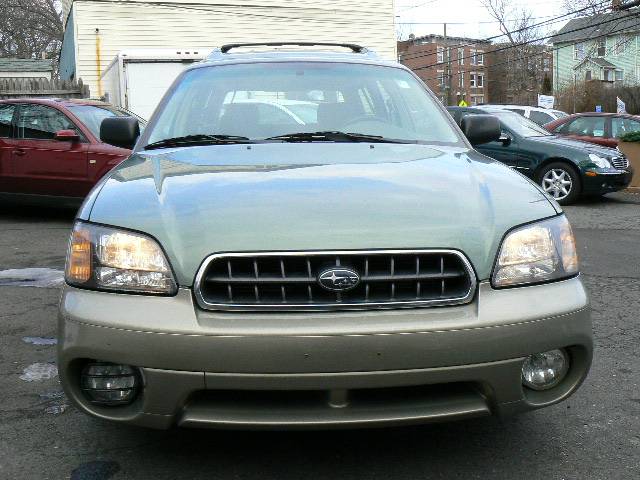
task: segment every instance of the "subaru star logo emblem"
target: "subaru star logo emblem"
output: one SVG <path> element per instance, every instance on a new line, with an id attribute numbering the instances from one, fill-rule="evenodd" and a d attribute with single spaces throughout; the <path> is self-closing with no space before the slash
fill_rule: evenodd
<path id="1" fill-rule="evenodd" d="M 355 271 L 344 268 L 332 268 L 322 272 L 318 277 L 318 283 L 324 288 L 331 291 L 346 291 L 354 288 L 360 283 L 360 276 Z"/>

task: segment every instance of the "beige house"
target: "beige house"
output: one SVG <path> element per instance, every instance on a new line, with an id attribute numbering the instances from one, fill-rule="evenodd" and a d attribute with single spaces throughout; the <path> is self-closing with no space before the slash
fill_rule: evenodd
<path id="1" fill-rule="evenodd" d="M 297 0 L 228 0 L 223 3 L 205 0 L 195 3 L 188 0 L 175 0 L 169 4 L 135 0 L 119 1 L 62 0 L 65 32 L 60 60 L 60 74 L 63 79 L 82 79 L 89 88 L 92 97 L 103 96 L 100 76 L 120 51 L 133 48 L 176 49 L 209 49 L 226 43 L 285 40 L 296 41 L 350 42 L 362 44 L 375 50 L 381 57 L 396 60 L 396 45 L 393 0 L 327 0 L 323 2 L 301 2 Z"/>

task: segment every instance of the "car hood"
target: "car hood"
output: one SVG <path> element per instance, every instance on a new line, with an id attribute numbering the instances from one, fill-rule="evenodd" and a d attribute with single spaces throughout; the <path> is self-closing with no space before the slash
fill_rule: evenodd
<path id="1" fill-rule="evenodd" d="M 591 153 L 606 157 L 619 156 L 620 154 L 616 149 L 566 137 L 554 135 L 538 137 L 529 137 L 526 139 L 546 144 L 563 147 L 567 147 L 577 149 L 588 154 Z"/>
<path id="2" fill-rule="evenodd" d="M 218 252 L 392 248 L 450 248 L 462 251 L 469 257 L 480 279 L 488 279 L 500 241 L 507 230 L 516 225 L 557 214 L 557 210 L 542 192 L 527 179 L 503 165 L 469 149 L 394 144 L 338 143 L 263 144 L 213 146 L 139 152 L 118 166 L 90 197 L 91 201 L 81 211 L 80 218 L 149 233 L 161 242 L 176 273 L 179 285 L 191 285 L 199 266 L 207 255 Z"/>

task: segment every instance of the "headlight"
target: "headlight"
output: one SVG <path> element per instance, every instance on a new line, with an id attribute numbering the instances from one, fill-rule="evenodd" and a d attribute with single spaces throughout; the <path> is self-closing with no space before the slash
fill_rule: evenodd
<path id="1" fill-rule="evenodd" d="M 501 246 L 492 278 L 493 287 L 502 287 L 550 281 L 569 277 L 578 273 L 578 262 L 574 237 L 570 225 L 565 216 L 561 215 L 550 219 L 516 228 L 507 234 Z"/>
<path id="2" fill-rule="evenodd" d="M 593 163 L 600 168 L 612 168 L 612 166 L 609 160 L 608 159 L 595 154 L 589 154 L 589 158 L 592 162 Z"/>
<path id="3" fill-rule="evenodd" d="M 101 290 L 173 295 L 178 290 L 169 264 L 162 250 L 157 242 L 146 235 L 82 222 L 77 222 L 74 226 L 71 236 L 67 258 L 65 273 L 65 280 L 70 285 Z"/>

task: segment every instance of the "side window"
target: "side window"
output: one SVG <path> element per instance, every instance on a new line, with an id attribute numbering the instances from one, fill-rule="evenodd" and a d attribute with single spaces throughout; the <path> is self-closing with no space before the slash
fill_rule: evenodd
<path id="1" fill-rule="evenodd" d="M 539 125 L 543 125 L 553 120 L 553 117 L 547 113 L 534 110 L 530 110 L 530 120 L 531 120 Z"/>
<path id="2" fill-rule="evenodd" d="M 519 114 L 520 115 L 525 116 L 525 110 L 521 109 L 506 109 L 508 110 Z"/>
<path id="3" fill-rule="evenodd" d="M 4 104 L 0 106 L 0 138 L 8 138 L 12 136 L 13 127 L 12 124 L 12 119 L 14 114 L 15 108 L 15 104 Z"/>
<path id="4" fill-rule="evenodd" d="M 61 112 L 56 109 L 44 105 L 34 104 L 23 104 L 20 109 L 20 113 L 18 121 L 18 138 L 31 139 L 53 140 L 56 132 L 60 130 L 71 130 L 78 131 L 75 125 Z"/>
<path id="5" fill-rule="evenodd" d="M 605 125 L 605 117 L 581 117 L 566 125 L 560 132 L 564 133 L 582 136 L 600 137 L 604 137 Z"/>
<path id="6" fill-rule="evenodd" d="M 627 133 L 636 131 L 640 131 L 640 122 L 625 118 L 612 118 L 612 137 L 617 138 Z"/>

